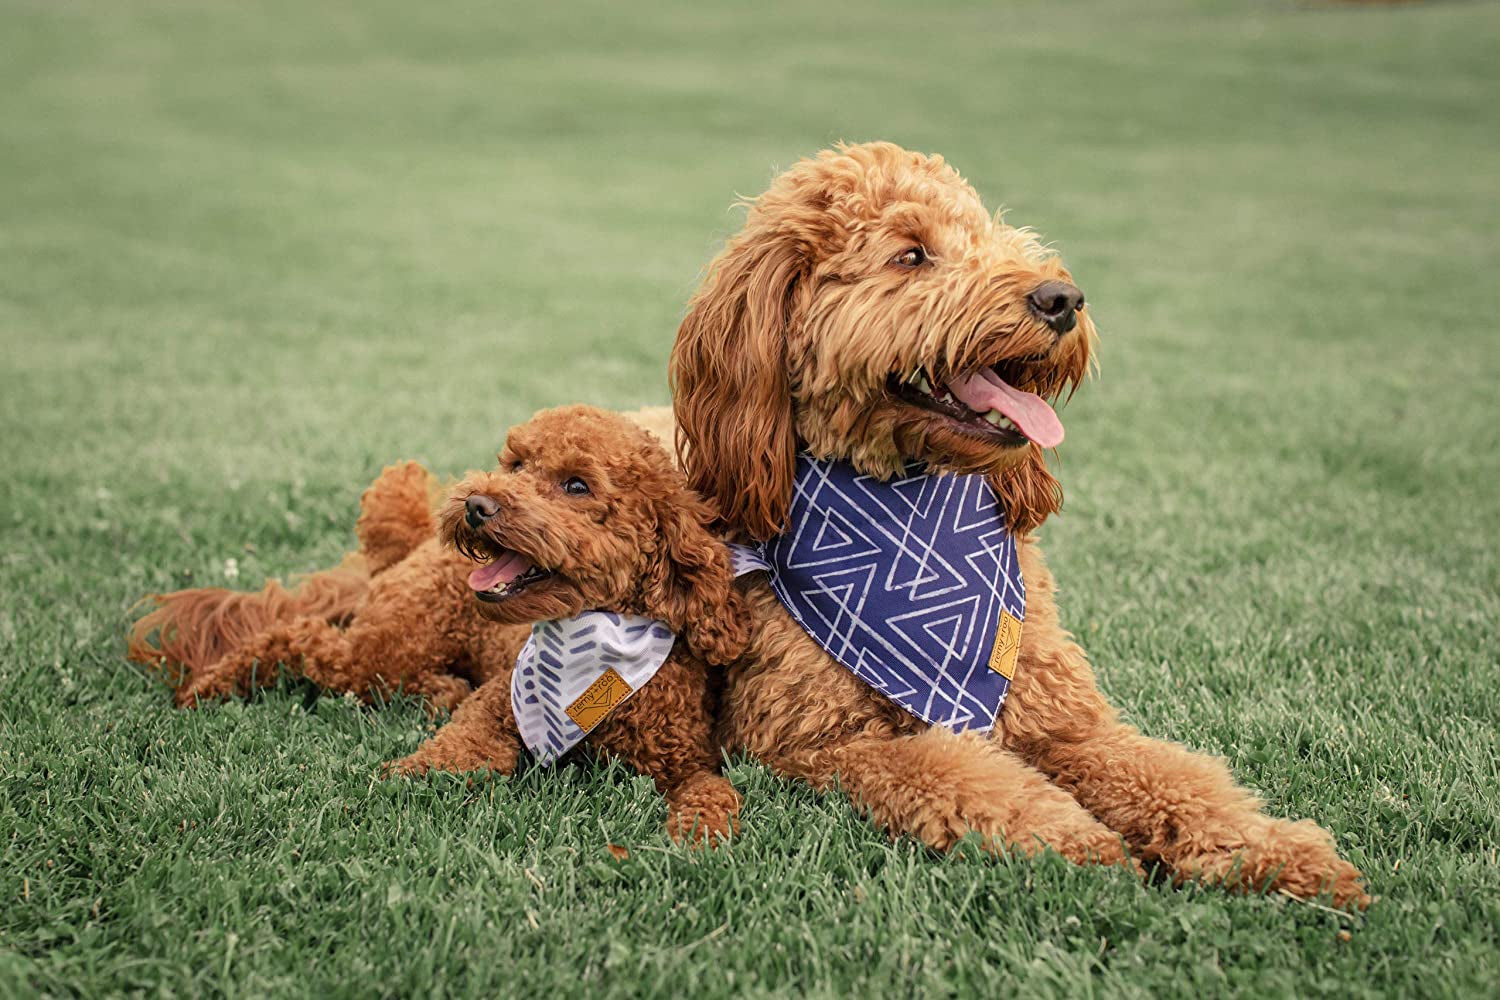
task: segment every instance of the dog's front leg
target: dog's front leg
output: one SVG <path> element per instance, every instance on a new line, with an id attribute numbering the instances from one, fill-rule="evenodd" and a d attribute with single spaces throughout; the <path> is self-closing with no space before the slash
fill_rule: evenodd
<path id="1" fill-rule="evenodd" d="M 1178 744 L 1150 739 L 1128 725 L 1107 721 L 1079 740 L 1046 742 L 1035 756 L 1035 763 L 1103 822 L 1122 833 L 1143 859 L 1162 861 L 1180 880 L 1195 878 L 1240 890 L 1279 889 L 1303 899 L 1329 892 L 1339 904 L 1368 905 L 1360 871 L 1339 856 L 1331 834 L 1310 820 L 1293 821 L 1266 816 L 1253 794 L 1235 783 L 1223 761 L 1193 752 Z"/>
<path id="2" fill-rule="evenodd" d="M 1359 871 L 1339 857 L 1331 834 L 1310 821 L 1295 822 L 1266 816 L 1252 793 L 1236 784 L 1224 762 L 1173 743 L 1152 739 L 1120 722 L 1095 685 L 1092 669 L 1081 649 L 1046 619 L 1034 624 L 1034 647 L 1024 655 L 996 737 L 1071 794 L 1088 811 L 1122 835 L 1142 860 L 1165 864 L 1179 881 L 1194 878 L 1241 890 L 1276 889 L 1307 899 L 1327 890 L 1339 903 L 1367 904 Z"/>
<path id="3" fill-rule="evenodd" d="M 967 834 L 978 833 L 987 851 L 1016 850 L 1030 854 L 1049 848 L 1078 864 L 1121 864 L 1136 867 L 1118 833 L 1101 824 L 1066 793 L 1015 756 L 980 736 L 955 734 L 946 729 L 934 728 L 916 734 L 900 736 L 864 735 L 840 745 L 793 756 L 765 755 L 766 761 L 825 790 L 837 779 L 858 807 L 891 833 L 910 835 L 939 850 L 948 850 Z"/>
<path id="4" fill-rule="evenodd" d="M 592 733 L 589 740 L 609 755 L 618 757 L 641 773 L 651 777 L 665 800 L 668 812 L 667 829 L 673 840 L 711 847 L 737 833 L 741 797 L 721 771 L 721 756 L 716 742 L 705 665 L 684 651 L 681 643 L 655 676 Z"/>
<path id="5" fill-rule="evenodd" d="M 995 735 L 998 741 L 1069 791 L 1085 809 L 1125 837 L 1132 850 L 1145 861 L 1164 863 L 1178 879 L 1197 878 L 1241 889 L 1273 888 L 1309 898 L 1326 889 L 1341 903 L 1367 904 L 1359 871 L 1338 856 L 1331 834 L 1309 821 L 1294 822 L 1265 815 L 1254 795 L 1236 784 L 1224 762 L 1173 743 L 1151 739 L 1118 720 L 1116 711 L 1099 691 L 1089 659 L 1058 622 L 1052 579 L 1033 545 L 1022 552 L 1030 600 L 1022 638 L 1021 659 Z"/>
<path id="6" fill-rule="evenodd" d="M 510 696 L 511 672 L 506 670 L 491 678 L 459 705 L 451 720 L 411 755 L 386 765 L 387 772 L 415 775 L 434 770 L 461 772 L 487 770 L 504 775 L 512 774 L 519 759 L 520 739 L 513 716 Z"/>

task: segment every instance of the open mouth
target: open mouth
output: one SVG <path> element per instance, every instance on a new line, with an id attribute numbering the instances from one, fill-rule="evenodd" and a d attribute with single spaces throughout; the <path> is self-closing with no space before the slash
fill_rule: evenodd
<path id="1" fill-rule="evenodd" d="M 892 395 L 908 404 L 946 418 L 968 433 L 984 437 L 1004 446 L 1018 446 L 1030 441 L 1044 448 L 1055 448 L 1064 438 L 1063 427 L 1052 407 L 1039 394 L 1016 388 L 1011 382 L 1023 380 L 1027 359 L 1010 359 L 959 377 L 943 376 L 924 366 L 919 366 L 906 373 L 889 375 L 887 386 Z"/>
<path id="2" fill-rule="evenodd" d="M 468 584 L 479 600 L 491 603 L 499 602 L 516 595 L 533 585 L 554 576 L 553 571 L 533 565 L 527 558 L 514 550 L 499 549 L 488 563 L 474 570 L 468 577 Z"/>

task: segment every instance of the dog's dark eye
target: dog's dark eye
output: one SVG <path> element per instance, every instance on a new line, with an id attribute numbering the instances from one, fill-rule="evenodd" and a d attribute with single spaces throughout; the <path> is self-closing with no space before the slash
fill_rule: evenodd
<path id="1" fill-rule="evenodd" d="M 910 269 L 916 268 L 927 262 L 928 256 L 924 248 L 916 246 L 907 249 L 892 259 L 891 263 L 899 267 Z"/>
<path id="2" fill-rule="evenodd" d="M 564 492 L 571 496 L 581 496 L 588 495 L 590 491 L 588 484 L 579 477 L 571 477 L 565 481 L 562 485 Z"/>
<path id="3" fill-rule="evenodd" d="M 521 471 L 524 463 L 520 460 L 515 460 L 510 465 L 510 472 L 517 473 Z"/>

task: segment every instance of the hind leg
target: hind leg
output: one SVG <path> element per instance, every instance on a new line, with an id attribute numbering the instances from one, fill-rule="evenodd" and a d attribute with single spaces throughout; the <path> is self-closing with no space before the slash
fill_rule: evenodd
<path id="1" fill-rule="evenodd" d="M 326 690 L 351 690 L 337 679 L 353 674 L 353 656 L 347 639 L 338 628 L 321 619 L 308 617 L 269 627 L 244 642 L 236 649 L 203 669 L 177 691 L 176 700 L 180 707 L 195 707 L 199 702 L 248 696 L 253 690 L 274 684 L 277 675 L 276 664 L 282 664 L 293 673 L 313 680 Z"/>
<path id="2" fill-rule="evenodd" d="M 131 660 L 158 669 L 173 688 L 180 688 L 198 673 L 274 624 L 290 622 L 302 617 L 317 617 L 334 624 L 345 624 L 369 589 L 369 576 L 354 561 L 346 561 L 345 565 L 315 573 L 290 590 L 271 579 L 260 592 L 239 592 L 218 588 L 196 588 L 150 597 L 158 605 L 137 621 L 129 632 L 127 654 Z"/>
<path id="3" fill-rule="evenodd" d="M 356 533 L 371 576 L 397 564 L 434 535 L 435 525 L 432 509 L 433 480 L 429 473 L 415 461 L 386 467 L 361 497 L 361 510 L 356 526 Z"/>
<path id="4" fill-rule="evenodd" d="M 350 692 L 367 701 L 401 689 L 430 697 L 438 707 L 452 708 L 468 693 L 468 684 L 444 671 L 462 652 L 451 639 L 437 633 L 415 636 L 395 623 L 373 622 L 363 618 L 345 631 L 316 618 L 304 618 L 266 629 L 200 673 L 177 693 L 177 704 L 190 708 L 200 701 L 245 696 L 276 681 L 276 663 L 330 692 Z"/>
<path id="5" fill-rule="evenodd" d="M 212 666 L 179 693 L 179 704 L 192 704 L 195 699 L 241 695 L 275 680 L 270 667 L 279 662 L 327 690 L 351 692 L 367 701 L 402 689 L 428 697 L 435 707 L 452 708 L 469 692 L 467 683 L 451 675 L 453 667 L 467 661 L 466 650 L 478 619 L 460 586 L 467 562 L 430 541 L 377 577 L 349 627 L 342 632 L 325 621 L 306 618 L 260 631 Z"/>

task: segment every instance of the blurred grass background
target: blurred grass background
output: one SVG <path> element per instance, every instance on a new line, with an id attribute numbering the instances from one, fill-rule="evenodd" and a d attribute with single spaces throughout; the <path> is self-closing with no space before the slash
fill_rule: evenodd
<path id="1" fill-rule="evenodd" d="M 628 5 L 0 2 L 0 977 L 0 993 L 720 994 L 875 993 L 1479 995 L 1500 977 L 1500 766 L 1497 335 L 1500 198 L 1500 8 L 1492 4 L 1139 3 Z M 822 801 L 742 760 L 732 774 L 748 795 L 744 837 L 709 857 L 670 848 L 649 783 L 580 767 L 484 785 L 374 781 L 376 764 L 413 748 L 428 723 L 411 703 L 373 712 L 285 687 L 249 705 L 177 714 L 162 688 L 122 662 L 130 602 L 148 590 L 221 582 L 233 558 L 241 587 L 327 564 L 350 546 L 358 492 L 386 461 L 413 456 L 448 474 L 487 464 L 507 425 L 546 405 L 579 400 L 620 407 L 666 401 L 665 356 L 699 270 L 739 221 L 732 196 L 760 192 L 776 170 L 839 139 L 885 138 L 948 156 L 1011 221 L 1036 227 L 1064 252 L 1102 327 L 1102 374 L 1069 404 L 1061 470 L 1069 505 L 1044 531 L 1068 620 L 1091 651 L 1106 688 L 1144 729 L 1220 754 L 1280 812 L 1328 824 L 1382 899 L 1364 918 L 1040 862 L 940 859 L 874 831 L 838 796 Z"/>

